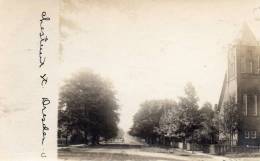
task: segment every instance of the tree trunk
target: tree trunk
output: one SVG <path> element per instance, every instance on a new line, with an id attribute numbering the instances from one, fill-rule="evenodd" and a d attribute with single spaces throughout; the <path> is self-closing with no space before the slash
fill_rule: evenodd
<path id="1" fill-rule="evenodd" d="M 67 147 L 68 143 L 68 135 L 66 135 L 65 144 Z"/>
<path id="2" fill-rule="evenodd" d="M 92 140 L 92 145 L 98 145 L 99 143 L 99 136 L 97 135 L 93 135 L 92 139 L 91 142 Z"/>
<path id="3" fill-rule="evenodd" d="M 91 143 L 92 141 L 92 145 L 96 145 L 95 136 L 92 136 Z"/>
<path id="4" fill-rule="evenodd" d="M 233 136 L 231 129 L 230 132 L 230 152 L 232 152 L 232 141 L 233 143 L 232 138 L 232 134 Z"/>
<path id="5" fill-rule="evenodd" d="M 68 140 L 69 132 L 67 130 L 66 135 L 66 142 L 65 140 L 66 143 L 64 144 L 68 145 Z"/>
<path id="6" fill-rule="evenodd" d="M 97 135 L 96 138 L 96 144 L 99 145 L 99 135 Z"/>
<path id="7" fill-rule="evenodd" d="M 87 146 L 88 142 L 88 137 L 87 139 L 88 135 L 86 128 L 84 131 L 84 142 Z"/>
<path id="8" fill-rule="evenodd" d="M 193 143 L 193 133 L 191 137 L 192 137 L 191 141 L 192 140 L 190 144 L 190 149 L 191 147 L 192 154 L 194 154 Z"/>

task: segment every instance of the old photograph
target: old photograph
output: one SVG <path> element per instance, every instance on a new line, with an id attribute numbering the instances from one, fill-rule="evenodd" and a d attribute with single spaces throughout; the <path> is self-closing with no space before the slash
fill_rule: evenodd
<path id="1" fill-rule="evenodd" d="M 260 0 L 90 0 L 0 0 L 0 39 L 0 75 L 0 161 L 260 161 Z"/>
<path id="2" fill-rule="evenodd" d="M 190 1 L 158 1 L 116 0 L 108 1 L 62 0 L 60 6 L 60 49 L 62 80 L 59 88 L 58 111 L 58 160 L 137 161 L 160 161 L 164 160 L 181 161 L 220 161 L 235 160 L 239 161 L 260 160 L 260 40 L 260 3 L 256 1 L 231 0 L 227 1 L 210 1 L 206 0 Z"/>

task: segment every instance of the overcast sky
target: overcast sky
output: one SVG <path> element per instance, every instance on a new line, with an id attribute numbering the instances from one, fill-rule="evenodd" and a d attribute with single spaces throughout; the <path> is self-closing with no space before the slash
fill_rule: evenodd
<path id="1" fill-rule="evenodd" d="M 177 99 L 177 97 L 183 95 L 183 87 L 188 81 L 192 82 L 196 89 L 200 100 L 200 105 L 207 101 L 215 105 L 218 101 L 226 68 L 226 52 L 228 44 L 231 43 L 243 22 L 247 22 L 253 26 L 260 23 L 256 18 L 259 13 L 260 1 L 209 1 L 205 0 L 197 1 L 150 1 L 146 0 L 140 1 L 136 0 L 88 1 L 78 0 L 74 1 L 64 0 L 61 7 L 61 38 L 62 42 L 61 55 L 63 76 L 68 77 L 71 73 L 82 67 L 86 67 L 91 69 L 96 73 L 112 81 L 117 92 L 117 95 L 121 109 L 121 117 L 120 126 L 127 130 L 131 125 L 133 114 L 138 110 L 140 103 L 148 99 L 161 99 L 168 98 Z"/>

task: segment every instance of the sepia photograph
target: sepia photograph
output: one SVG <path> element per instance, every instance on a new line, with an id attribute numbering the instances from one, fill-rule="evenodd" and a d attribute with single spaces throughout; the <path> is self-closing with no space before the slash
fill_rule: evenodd
<path id="1" fill-rule="evenodd" d="M 0 49 L 1 78 L 0 83 L 0 161 L 260 161 L 260 0 L 254 0 L 130 0 L 22 0 L 0 0 L 1 36 Z"/>
<path id="2" fill-rule="evenodd" d="M 206 0 L 190 1 L 158 1 L 116 0 L 108 1 L 62 0 L 60 6 L 60 40 L 61 76 L 58 105 L 58 160 L 137 161 L 211 161 L 215 160 L 222 161 L 234 160 L 239 161 L 260 160 L 260 40 L 260 3 L 256 1 L 210 1 Z"/>

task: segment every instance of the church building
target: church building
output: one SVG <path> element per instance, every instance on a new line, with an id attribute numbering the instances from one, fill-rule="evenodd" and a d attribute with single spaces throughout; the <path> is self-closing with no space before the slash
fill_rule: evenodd
<path id="1" fill-rule="evenodd" d="M 234 97 L 239 109 L 241 116 L 241 122 L 239 125 L 239 130 L 236 136 L 235 144 L 239 145 L 252 146 L 256 146 L 260 145 L 260 42 L 256 38 L 254 34 L 247 24 L 244 24 L 240 33 L 239 38 L 230 45 L 228 50 L 227 57 L 227 70 L 223 84 L 221 93 L 219 103 L 220 112 L 223 111 L 223 107 L 224 103 L 230 99 L 230 97 Z"/>

